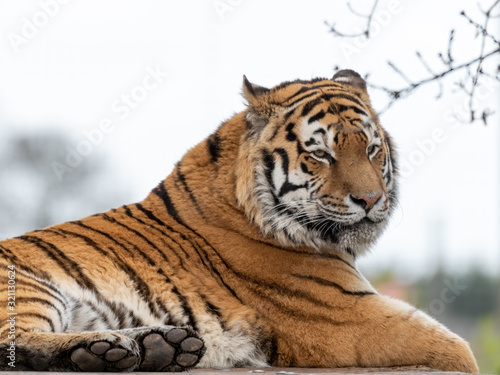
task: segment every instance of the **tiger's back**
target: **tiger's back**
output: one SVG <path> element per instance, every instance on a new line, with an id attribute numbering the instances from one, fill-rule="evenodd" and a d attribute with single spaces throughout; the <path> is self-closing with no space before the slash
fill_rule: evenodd
<path id="1" fill-rule="evenodd" d="M 403 303 L 379 295 L 356 269 L 355 261 L 378 237 L 386 225 L 397 192 L 393 145 L 370 105 L 364 81 L 353 71 L 341 71 L 332 79 L 286 82 L 270 90 L 243 80 L 248 108 L 221 125 L 212 135 L 189 151 L 166 179 L 157 186 L 144 201 L 0 242 L 3 267 L 15 266 L 15 367 L 4 361 L 2 369 L 177 371 L 197 366 L 262 366 L 267 365 L 313 367 L 424 365 L 445 370 L 476 371 L 475 362 L 466 344 L 426 315 Z M 13 327 L 8 323 L 1 327 L 2 346 L 9 350 L 12 345 L 6 338 Z M 7 286 L 9 279 L 5 271 L 2 285 Z M 3 293 L 4 303 L 8 306 L 7 293 Z"/>

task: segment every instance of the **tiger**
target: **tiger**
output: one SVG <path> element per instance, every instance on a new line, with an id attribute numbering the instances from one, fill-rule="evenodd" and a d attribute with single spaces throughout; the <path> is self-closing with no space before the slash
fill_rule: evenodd
<path id="1" fill-rule="evenodd" d="M 143 201 L 77 220 L 55 225 L 0 242 L 3 319 L 0 326 L 1 370 L 98 371 L 184 371 L 196 367 L 382 367 L 421 365 L 440 370 L 478 373 L 478 366 L 467 343 L 428 315 L 405 302 L 379 294 L 357 269 L 356 260 L 370 249 L 384 230 L 397 203 L 398 179 L 396 150 L 389 133 L 382 127 L 370 101 L 365 80 L 357 72 L 347 69 L 338 71 L 332 78 L 286 81 L 270 89 L 253 83 L 243 76 L 244 110 L 222 123 L 218 129 L 184 155 L 167 178 L 157 185 Z"/>

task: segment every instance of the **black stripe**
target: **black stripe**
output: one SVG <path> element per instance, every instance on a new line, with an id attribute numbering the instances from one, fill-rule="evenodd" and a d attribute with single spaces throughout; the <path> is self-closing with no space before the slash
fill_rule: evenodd
<path id="1" fill-rule="evenodd" d="M 311 138 L 303 144 L 306 144 L 304 145 L 308 147 L 314 144 L 315 144 L 319 143 L 313 138 Z"/>
<path id="2" fill-rule="evenodd" d="M 48 322 L 51 328 L 51 332 L 56 332 L 55 327 L 51 319 L 46 316 L 43 315 L 43 314 L 28 312 L 24 313 L 19 313 L 16 318 L 17 319 L 18 319 L 22 317 L 30 317 L 35 318 Z"/>
<path id="3" fill-rule="evenodd" d="M 339 116 L 344 112 L 349 110 L 350 109 L 359 114 L 364 114 L 362 115 L 368 116 L 368 114 L 362 110 L 354 106 L 348 106 L 336 104 L 332 104 L 328 109 L 327 112 L 335 115 Z M 354 124 L 355 122 L 360 120 L 354 119 L 349 120 Z"/>
<path id="4" fill-rule="evenodd" d="M 99 234 L 105 237 L 119 246 L 124 250 L 132 257 L 135 255 L 133 252 L 122 243 L 117 240 L 109 234 L 98 229 L 88 226 L 84 224 L 80 221 L 73 221 L 68 223 L 71 224 L 76 225 L 88 230 Z M 61 230 L 64 232 L 73 236 L 81 238 L 91 246 L 94 247 L 93 243 L 97 247 L 96 250 L 102 253 L 104 256 L 108 257 L 109 253 L 105 251 L 94 242 L 91 238 L 84 235 L 69 231 L 65 230 Z M 155 262 L 136 245 L 124 239 L 126 243 L 132 247 L 135 250 L 142 256 L 143 256 L 150 265 L 155 265 Z M 117 261 L 122 261 L 121 257 L 119 257 L 112 247 L 108 247 L 108 249 L 115 257 Z"/>
<path id="5" fill-rule="evenodd" d="M 279 358 L 278 353 L 278 347 L 277 340 L 276 336 L 272 335 L 268 340 L 269 341 L 267 353 L 266 358 L 268 362 L 271 366 L 275 366 L 279 365 L 278 362 L 277 362 Z"/>
<path id="6" fill-rule="evenodd" d="M 338 144 L 338 139 L 339 133 L 337 132 L 334 137 L 333 142 L 336 144 Z"/>
<path id="7" fill-rule="evenodd" d="M 333 287 L 338 290 L 343 294 L 347 295 L 358 296 L 375 295 L 375 293 L 370 291 L 350 291 L 345 289 L 337 283 L 318 277 L 310 275 L 303 275 L 294 273 L 296 274 L 290 274 L 293 276 L 302 279 L 312 281 L 320 285 L 326 286 Z"/>
<path id="8" fill-rule="evenodd" d="M 68 301 L 65 300 L 66 297 L 56 288 L 53 286 L 48 286 L 49 282 L 44 280 L 42 281 L 38 279 L 32 277 L 31 275 L 20 272 L 21 277 L 29 279 L 27 280 L 21 279 L 20 280 L 21 285 L 28 287 L 32 289 L 37 293 L 43 293 L 58 301 L 65 309 L 69 309 Z M 33 282 L 29 281 L 28 280 L 33 280 Z"/>
<path id="9" fill-rule="evenodd" d="M 312 87 L 303 86 L 293 94 L 287 98 L 283 101 L 285 103 L 295 98 L 299 95 L 305 92 L 309 91 L 313 89 Z M 277 87 L 280 88 L 280 86 Z"/>
<path id="10" fill-rule="evenodd" d="M 38 285 L 42 288 L 46 288 L 48 294 L 57 299 L 67 308 L 69 307 L 68 300 L 68 296 L 64 294 L 60 287 L 56 285 L 49 279 L 47 280 L 38 278 L 34 275 L 25 272 L 21 269 L 22 276 L 34 281 L 32 286 Z M 30 284 L 25 280 L 23 280 L 23 283 Z"/>
<path id="11" fill-rule="evenodd" d="M 257 281 L 253 280 L 246 275 L 244 275 L 236 271 L 226 263 L 224 259 L 220 257 L 220 256 L 213 246 L 202 236 L 194 230 L 182 222 L 177 221 L 187 229 L 194 233 L 198 238 L 205 242 L 205 244 L 211 248 L 225 267 L 239 278 L 254 284 L 257 289 L 254 289 L 254 293 L 264 298 L 267 298 L 259 291 L 259 287 L 266 286 L 271 289 L 280 288 L 281 290 L 299 297 L 306 298 L 311 297 L 311 302 L 320 304 L 324 307 L 324 301 L 318 300 L 311 296 L 306 297 L 307 293 L 299 291 L 291 291 L 279 285 L 271 285 L 261 281 Z M 315 314 L 313 315 L 306 315 L 300 312 L 286 308 L 280 303 L 271 299 L 267 299 L 268 301 L 277 306 L 282 310 L 289 310 L 290 313 L 303 316 L 305 318 L 320 320 L 326 320 L 333 324 L 344 324 L 347 322 L 341 322 L 341 323 L 334 321 L 328 317 Z M 168 213 L 170 207 L 171 212 L 176 212 L 175 208 L 169 199 L 164 201 Z M 210 263 L 212 270 L 218 274 L 222 283 L 229 288 L 229 287 L 222 279 L 218 270 L 212 264 L 207 257 L 207 259 Z M 230 291 L 240 302 L 241 300 L 231 288 Z M 207 255 L 201 248 L 198 250 L 202 251 Z"/>
<path id="12" fill-rule="evenodd" d="M 286 123 L 291 116 L 293 115 L 297 108 L 296 106 L 295 108 L 291 109 L 287 112 L 285 114 L 283 118 L 283 123 Z"/>
<path id="13" fill-rule="evenodd" d="M 313 171 L 312 173 L 307 167 L 305 163 L 301 162 L 300 164 L 301 168 L 302 171 L 307 174 L 312 175 L 313 175 Z"/>
<path id="14" fill-rule="evenodd" d="M 107 214 L 103 214 L 103 218 L 111 223 L 118 225 L 123 228 L 131 232 L 146 242 L 147 244 L 158 252 L 161 253 L 155 244 L 153 243 L 141 233 L 125 224 L 122 223 L 116 219 L 112 217 Z M 155 261 L 141 250 L 139 250 L 141 254 L 148 263 L 152 266 L 156 267 L 157 265 Z M 141 249 L 138 246 L 137 249 Z"/>
<path id="15" fill-rule="evenodd" d="M 220 308 L 208 301 L 206 296 L 202 294 L 200 294 L 200 296 L 203 301 L 204 302 L 206 311 L 213 315 L 217 320 L 221 327 L 223 331 L 227 331 L 230 330 L 224 317 L 223 316 Z"/>
<path id="16" fill-rule="evenodd" d="M 287 107 L 289 108 L 292 107 L 298 103 L 306 99 L 316 95 L 320 92 L 316 91 L 318 90 L 314 90 L 313 92 L 306 94 L 290 103 L 287 103 L 286 106 Z M 295 112 L 295 109 L 294 110 Z"/>
<path id="17" fill-rule="evenodd" d="M 167 309 L 162 302 L 153 298 L 153 294 L 148 285 L 136 272 L 134 268 L 124 261 L 122 259 L 115 251 L 112 247 L 108 247 L 108 249 L 114 256 L 113 260 L 117 265 L 121 267 L 130 280 L 135 284 L 136 290 L 146 303 L 153 314 L 159 319 L 161 313 L 157 310 L 160 309 L 162 314 L 169 314 Z M 75 221 L 70 223 L 76 225 L 77 225 L 94 233 L 97 233 L 102 235 L 109 239 L 132 255 L 132 253 L 121 243 L 116 240 L 108 234 L 99 230 L 86 225 L 78 221 Z M 64 231 L 66 233 L 84 240 L 91 246 L 95 248 L 99 248 L 100 252 L 105 252 L 98 244 L 88 237 L 84 235 L 68 231 Z M 136 248 L 140 254 L 150 265 L 155 266 L 155 262 L 138 248 Z M 119 316 L 119 311 L 116 307 L 112 310 L 116 310 L 115 315 Z"/>
<path id="18" fill-rule="evenodd" d="M 143 291 L 146 295 L 142 295 L 149 306 L 150 310 L 154 313 L 157 312 L 157 306 L 166 315 L 172 317 L 172 314 L 169 313 L 166 307 L 161 300 L 154 298 L 152 293 L 147 285 L 127 263 L 119 261 L 117 254 L 115 254 L 116 260 L 122 267 L 125 267 L 129 275 L 133 275 L 133 280 L 137 282 Z M 163 269 L 157 267 L 156 272 L 164 277 L 166 282 L 172 286 L 172 292 L 178 296 L 181 306 L 184 311 L 184 315 L 187 316 L 190 324 L 195 328 L 196 324 L 192 316 L 192 311 L 188 305 L 187 307 L 187 302 L 184 297 L 178 292 L 177 288 L 170 278 L 164 273 Z M 153 244 L 145 237 L 137 231 L 111 217 L 104 213 L 103 216 L 106 220 L 119 225 L 131 231 L 148 242 L 148 244 L 159 251 L 154 244 Z M 143 258 L 147 260 L 150 265 L 156 267 L 156 262 L 144 253 L 141 251 Z M 138 288 L 139 292 L 141 289 Z"/>
<path id="19" fill-rule="evenodd" d="M 188 241 L 184 234 L 177 231 L 155 216 L 151 211 L 144 208 L 139 202 L 134 205 L 142 212 L 151 220 L 155 222 L 167 230 L 174 233 L 178 234 L 183 240 Z M 184 254 L 186 258 L 190 258 L 190 254 L 186 252 L 182 245 L 178 242 L 171 236 L 157 228 L 153 226 L 152 227 L 165 236 L 179 247 L 179 248 Z M 180 265 L 185 270 L 182 258 L 176 253 L 170 245 L 169 248 L 176 256 L 179 259 Z M 135 219 L 146 224 L 142 221 L 134 216 L 131 216 Z"/>
<path id="20" fill-rule="evenodd" d="M 198 331 L 197 323 L 194 316 L 193 310 L 189 304 L 187 299 L 184 295 L 180 293 L 176 286 L 172 282 L 169 278 L 168 280 L 172 285 L 172 292 L 177 295 L 178 298 L 182 309 L 185 316 L 187 316 L 188 320 L 188 324 L 196 331 Z"/>
<path id="21" fill-rule="evenodd" d="M 274 130 L 272 135 L 271 136 L 268 140 L 268 142 L 271 142 L 277 135 L 280 128 L 279 126 L 276 126 Z"/>
<path id="22" fill-rule="evenodd" d="M 280 197 L 282 197 L 286 194 L 290 192 L 295 191 L 299 189 L 305 188 L 307 187 L 307 183 L 306 183 L 302 185 L 296 185 L 287 181 L 281 186 L 281 188 L 278 195 Z"/>
<path id="23" fill-rule="evenodd" d="M 331 308 L 342 310 L 349 309 L 343 307 L 330 305 L 324 301 L 316 298 L 310 293 L 298 290 L 289 289 L 279 284 L 267 283 L 261 280 L 256 281 L 230 269 L 236 275 L 254 286 L 250 291 L 262 299 L 276 307 L 281 312 L 295 317 L 296 318 L 307 319 L 313 321 L 321 321 L 336 325 L 342 325 L 356 323 L 351 321 L 341 322 L 335 321 L 331 316 Z M 324 315 L 320 313 L 313 313 L 314 310 L 305 311 L 302 309 L 303 303 L 299 303 L 299 310 L 287 306 L 276 298 L 276 291 L 278 296 L 284 296 L 286 301 L 290 301 L 290 297 L 304 299 L 309 302 L 318 306 L 326 309 L 328 312 Z M 263 287 L 267 288 L 268 293 L 262 292 Z"/>
<path id="24" fill-rule="evenodd" d="M 34 293 L 39 296 L 40 296 L 44 294 L 49 297 L 54 299 L 56 301 L 61 304 L 62 307 L 67 311 L 68 307 L 67 303 L 62 300 L 61 298 L 54 295 L 50 293 L 46 290 L 42 288 L 38 285 L 29 283 L 23 280 L 20 284 L 22 285 L 21 289 L 29 291 L 32 293 Z"/>
<path id="25" fill-rule="evenodd" d="M 365 109 L 366 107 L 362 101 L 358 100 L 359 99 L 355 96 L 350 95 L 350 93 L 342 92 L 344 93 L 338 93 L 338 91 L 336 91 L 332 93 L 326 93 L 320 97 L 324 99 L 325 100 L 330 101 L 330 99 L 334 98 L 338 98 L 345 99 L 352 102 Z"/>
<path id="26" fill-rule="evenodd" d="M 132 313 L 129 309 L 125 307 L 123 303 L 119 303 L 117 304 L 115 303 L 118 313 L 117 317 L 119 321 L 119 324 L 120 330 L 129 326 L 128 321 L 128 317 L 129 319 Z"/>
<path id="27" fill-rule="evenodd" d="M 204 237 L 190 227 L 181 220 L 162 182 L 153 191 L 159 198 L 163 200 L 165 206 L 168 214 L 180 225 L 187 229 L 193 233 L 199 238 L 203 240 L 217 255 L 224 265 L 228 268 L 224 260 L 220 256 L 217 252 L 214 247 L 209 244 Z M 233 288 L 228 285 L 222 276 L 219 271 L 210 260 L 206 252 L 199 246 L 196 243 L 189 241 L 192 245 L 203 264 L 206 267 L 210 266 L 210 270 L 217 276 L 220 281 L 226 288 L 239 302 L 243 303 L 240 297 L 236 293 Z M 206 263 L 201 254 L 202 252 L 205 257 L 208 264 Z"/>
<path id="28" fill-rule="evenodd" d="M 282 185 L 278 194 L 279 197 L 281 197 L 289 192 L 297 190 L 306 187 L 306 184 L 300 185 L 296 185 L 289 182 L 289 161 L 288 154 L 285 149 L 281 148 L 277 148 L 273 151 L 279 154 L 282 160 L 282 165 L 283 173 L 285 174 L 286 178 L 285 182 Z"/>
<path id="29" fill-rule="evenodd" d="M 211 303 L 208 299 L 204 294 L 200 293 L 200 297 L 203 301 L 205 305 L 207 311 L 209 312 L 221 322 L 223 321 L 222 316 L 222 314 L 220 308 Z"/>
<path id="30" fill-rule="evenodd" d="M 114 256 L 114 262 L 122 268 L 129 278 L 134 284 L 138 284 L 137 290 L 149 306 L 152 313 L 156 313 L 157 317 L 159 317 L 157 311 L 152 304 L 151 292 L 144 281 L 140 277 L 136 275 L 134 270 L 118 256 L 112 247 L 108 247 L 108 249 Z M 65 234 L 79 238 L 86 242 L 87 245 L 105 256 L 108 257 L 111 255 L 102 248 L 92 239 L 84 235 L 67 230 L 60 229 L 60 231 Z M 114 303 L 103 298 L 99 295 L 96 295 L 98 302 L 104 302 L 110 309 L 113 313 L 115 317 L 119 315 L 119 311 Z M 111 327 L 111 324 L 104 312 L 99 310 L 98 307 L 92 304 L 92 306 L 96 312 L 100 314 L 103 320 L 108 327 Z M 93 232 L 104 234 L 100 231 L 87 226 L 79 221 L 75 221 L 67 223 L 69 224 L 77 225 Z M 126 247 L 110 237 L 109 238 L 114 242 L 126 250 L 130 254 L 132 254 Z M 98 294 L 97 290 L 92 290 L 97 294 Z"/>
<path id="31" fill-rule="evenodd" d="M 16 300 L 16 305 L 19 301 L 19 303 L 25 303 L 29 304 L 36 303 L 44 305 L 54 309 L 56 312 L 59 318 L 62 327 L 64 327 L 65 326 L 63 318 L 63 312 L 56 307 L 51 301 L 41 298 L 37 297 L 17 297 Z"/>
<path id="32" fill-rule="evenodd" d="M 182 223 L 179 223 L 195 234 L 200 239 L 205 242 L 206 245 L 210 247 L 217 256 L 223 265 L 230 271 L 239 278 L 254 285 L 257 289 L 253 292 L 267 299 L 264 294 L 258 291 L 261 287 L 266 287 L 270 290 L 274 290 L 279 289 L 282 294 L 287 294 L 287 295 L 306 299 L 310 302 L 325 307 L 336 307 L 334 306 L 329 306 L 323 301 L 318 299 L 309 293 L 298 290 L 292 290 L 282 285 L 266 282 L 262 280 L 257 281 L 235 270 L 226 263 L 224 259 L 220 256 L 216 250 L 204 237 L 188 226 Z M 331 322 L 330 318 L 314 315 L 313 319 L 325 319 Z M 267 300 L 272 303 L 283 308 L 282 304 L 271 299 Z M 210 263 L 212 269 L 220 275 L 218 270 Z M 289 310 L 295 314 L 301 314 L 293 310 Z M 240 298 L 233 294 L 240 302 L 242 302 Z M 221 279 L 227 288 L 229 286 Z"/>
<path id="33" fill-rule="evenodd" d="M 131 326 L 134 327 L 141 327 L 145 325 L 145 323 L 138 317 L 134 314 L 132 312 L 128 311 L 129 317 L 131 317 Z M 170 321 L 166 320 L 168 321 L 164 322 L 165 325 L 169 325 L 168 322 Z"/>
<path id="34" fill-rule="evenodd" d="M 356 258 L 356 254 L 354 252 L 351 248 L 345 248 L 345 252 L 346 252 L 354 258 Z"/>
<path id="35" fill-rule="evenodd" d="M 296 135 L 293 131 L 293 129 L 295 125 L 294 123 L 288 123 L 286 127 L 287 134 L 286 138 L 288 141 L 293 142 L 297 140 L 297 136 Z"/>
<path id="36" fill-rule="evenodd" d="M 188 193 L 190 199 L 194 205 L 199 214 L 205 219 L 207 219 L 206 218 L 201 208 L 198 203 L 196 198 L 187 183 L 185 176 L 181 171 L 180 163 L 178 163 L 176 168 L 177 172 L 177 176 L 179 180 L 183 186 L 184 190 Z"/>
<path id="37" fill-rule="evenodd" d="M 301 115 L 303 117 L 307 116 L 313 109 L 323 101 L 322 98 L 317 98 L 313 100 L 308 102 L 304 105 L 302 110 Z"/>
<path id="38" fill-rule="evenodd" d="M 325 116 L 325 112 L 322 110 L 320 110 L 317 114 L 309 118 L 308 123 L 309 124 L 314 123 L 312 122 L 318 121 L 324 117 Z"/>
<path id="39" fill-rule="evenodd" d="M 340 105 L 336 105 L 340 113 L 350 110 L 352 110 L 356 113 L 368 116 L 368 113 L 367 113 L 363 110 L 355 106 L 350 106 Z"/>
<path id="40" fill-rule="evenodd" d="M 285 149 L 281 148 L 277 148 L 273 150 L 282 158 L 282 166 L 283 172 L 287 177 L 288 180 L 289 163 L 289 160 L 287 151 Z"/>
<path id="41" fill-rule="evenodd" d="M 9 330 L 10 332 L 10 325 L 6 320 L 5 323 L 3 323 L 2 327 L 6 327 L 1 329 L 0 330 L 0 337 L 5 337 L 8 335 L 6 334 Z M 27 329 L 26 329 L 22 327 L 17 327 L 16 325 L 16 333 L 17 331 L 22 332 L 27 332 Z M 3 368 L 1 371 L 5 371 Z M 3 349 L 3 348 L 4 347 L 0 348 Z"/>
<path id="42" fill-rule="evenodd" d="M 99 321 L 98 317 L 95 317 L 90 320 L 91 321 L 86 322 L 85 326 L 83 327 L 82 331 L 95 331 L 95 324 Z M 123 324 L 122 325 L 120 320 L 120 327 L 124 325 Z"/>
<path id="43" fill-rule="evenodd" d="M 168 214 L 174 218 L 174 220 L 183 225 L 185 225 L 184 224 L 173 204 L 166 190 L 163 182 L 162 182 L 155 188 L 154 188 L 152 192 L 157 195 L 160 199 L 162 199 L 167 210 Z"/>
<path id="44" fill-rule="evenodd" d="M 168 236 L 162 231 L 158 229 L 147 224 L 142 220 L 134 215 L 131 210 L 129 206 L 121 206 L 125 211 L 126 215 L 135 221 L 143 225 L 148 229 L 154 229 L 162 235 L 153 237 L 159 239 L 162 241 L 166 248 L 171 249 L 170 244 L 162 237 L 166 237 L 170 239 L 174 242 L 176 242 Z M 157 264 L 151 264 L 151 262 L 156 263 L 136 245 L 126 240 L 127 243 L 129 244 L 144 257 L 147 258 L 151 265 L 155 266 Z M 162 257 L 165 262 L 170 263 L 170 261 L 166 253 L 156 245 L 152 245 L 153 249 Z M 115 220 L 114 224 L 115 223 L 124 226 L 129 230 L 138 233 L 142 236 L 139 232 Z M 176 252 L 172 251 L 178 258 L 180 263 L 182 264 L 182 260 Z M 148 241 L 146 237 L 144 236 L 142 237 Z M 140 203 L 135 205 L 137 207 Z"/>
<path id="45" fill-rule="evenodd" d="M 262 149 L 263 158 L 264 166 L 264 171 L 266 179 L 271 187 L 274 191 L 275 187 L 274 182 L 272 178 L 272 174 L 275 167 L 275 162 L 273 156 L 266 149 Z"/>
<path id="46" fill-rule="evenodd" d="M 94 284 L 83 272 L 78 264 L 73 260 L 69 258 L 58 248 L 53 244 L 34 236 L 23 235 L 16 238 L 35 245 L 41 250 L 47 254 L 49 258 L 55 261 L 66 274 L 74 279 L 80 287 L 87 289 L 94 290 L 96 289 Z"/>
<path id="47" fill-rule="evenodd" d="M 207 148 L 211 157 L 211 159 L 212 163 L 216 163 L 220 157 L 221 151 L 221 140 L 219 136 L 217 131 L 211 135 L 207 140 Z"/>
<path id="48" fill-rule="evenodd" d="M 318 314 L 308 314 L 301 311 L 294 310 L 283 305 L 283 303 L 275 300 L 275 297 L 271 298 L 261 291 L 262 287 L 266 287 L 271 290 L 279 289 L 282 294 L 306 299 L 312 303 L 329 308 L 338 308 L 340 307 L 326 305 L 324 301 L 318 299 L 309 293 L 298 290 L 291 290 L 278 284 L 271 284 L 267 283 L 262 280 L 257 281 L 250 278 L 249 276 L 241 274 L 228 265 L 211 244 L 202 236 L 194 230 L 185 224 L 179 223 L 189 230 L 213 250 L 223 265 L 236 276 L 244 281 L 253 285 L 253 289 L 252 292 L 264 299 L 286 313 L 292 314 L 297 317 L 307 319 L 314 320 L 325 321 L 331 324 L 339 325 L 349 324 L 353 322 L 338 322 L 334 320 L 329 316 L 325 316 Z M 244 303 L 231 288 L 230 291 L 240 302 Z M 213 270 L 220 276 L 219 271 L 210 263 Z M 221 279 L 224 285 L 228 288 L 230 287 Z"/>
<path id="49" fill-rule="evenodd" d="M 286 248 L 276 247 L 277 250 L 285 252 L 293 253 L 298 255 L 302 255 L 308 257 L 318 258 L 323 259 L 331 259 L 339 261 L 345 264 L 355 271 L 356 273 L 358 272 L 356 268 L 351 264 L 347 261 L 343 259 L 339 256 L 334 254 L 322 253 L 307 253 L 289 248 Z"/>
<path id="50" fill-rule="evenodd" d="M 327 79 L 325 78 L 316 78 L 309 80 L 295 79 L 297 80 L 287 81 L 283 82 L 272 89 L 274 90 L 283 89 L 291 85 L 298 84 L 308 87 L 310 87 L 314 84 L 320 81 L 324 81 Z"/>
<path id="51" fill-rule="evenodd" d="M 25 270 L 40 278 L 50 280 L 50 276 L 48 274 L 41 270 L 37 269 L 36 270 L 26 265 L 18 259 L 16 255 L 10 250 L 0 245 L 0 252 L 4 254 L 5 257 L 12 261 L 12 263 L 16 265 L 16 266 L 20 266 Z"/>
<path id="52" fill-rule="evenodd" d="M 337 90 L 341 88 L 341 85 L 338 85 L 332 82 L 327 83 L 319 85 L 306 86 L 302 87 L 289 97 L 288 98 L 284 100 L 284 103 L 288 102 L 288 101 L 293 99 L 299 95 L 305 92 L 307 92 L 313 90 L 319 92 L 321 88 L 329 88 Z M 290 82 L 293 83 L 312 83 L 315 81 L 303 81 L 301 82 Z M 279 88 L 281 85 L 277 87 Z M 324 79 L 319 79 L 322 80 Z"/>

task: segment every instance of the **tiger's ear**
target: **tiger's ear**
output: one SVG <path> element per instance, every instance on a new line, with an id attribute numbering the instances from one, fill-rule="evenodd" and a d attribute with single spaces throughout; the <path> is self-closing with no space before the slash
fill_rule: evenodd
<path id="1" fill-rule="evenodd" d="M 269 93 L 270 89 L 251 83 L 244 74 L 243 79 L 243 93 L 245 98 L 248 102 L 250 106 L 259 107 L 260 101 L 259 99 L 262 99 L 262 96 Z"/>
<path id="2" fill-rule="evenodd" d="M 356 72 L 352 70 L 347 69 L 345 70 L 341 70 L 336 73 L 332 79 L 333 81 L 345 84 L 361 89 L 366 92 L 367 90 L 366 83 L 362 77 Z"/>
<path id="3" fill-rule="evenodd" d="M 270 89 L 251 83 L 244 74 L 243 79 L 243 95 L 248 103 L 246 118 L 249 126 L 251 135 L 259 135 L 264 128 L 269 122 L 270 110 L 269 97 Z"/>

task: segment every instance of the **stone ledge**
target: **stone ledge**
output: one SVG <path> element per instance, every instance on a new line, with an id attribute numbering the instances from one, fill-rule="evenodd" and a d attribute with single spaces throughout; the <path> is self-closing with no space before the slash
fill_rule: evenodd
<path id="1" fill-rule="evenodd" d="M 219 368 L 197 369 L 184 373 L 178 374 L 193 375 L 246 375 L 248 374 L 257 375 L 261 374 L 266 375 L 313 375 L 317 374 L 321 375 L 336 374 L 361 375 L 366 374 L 379 375 L 386 374 L 409 375 L 424 374 L 426 373 L 434 375 L 452 375 L 465 374 L 458 372 L 446 372 L 435 370 L 422 366 L 408 366 L 406 367 L 374 368 L 278 368 L 274 367 L 262 368 Z M 24 375 L 36 375 L 51 374 L 64 375 L 87 374 L 91 375 L 101 374 L 103 375 L 111 373 L 89 373 L 59 372 L 55 373 L 45 372 L 2 371 L 1 374 Z M 153 373 L 137 372 L 133 372 L 134 375 L 149 374 Z"/>
<path id="2" fill-rule="evenodd" d="M 275 367 L 261 368 L 230 368 L 196 369 L 189 372 L 194 375 L 242 375 L 251 374 L 256 375 L 260 374 L 265 375 L 313 375 L 344 374 L 355 375 L 370 374 L 377 375 L 386 374 L 409 375 L 422 374 L 426 373 L 436 375 L 444 374 L 448 375 L 461 374 L 465 374 L 460 372 L 445 372 L 428 368 L 424 366 L 406 366 L 404 367 L 374 368 L 361 368 L 357 367 L 345 368 L 279 368 Z"/>

